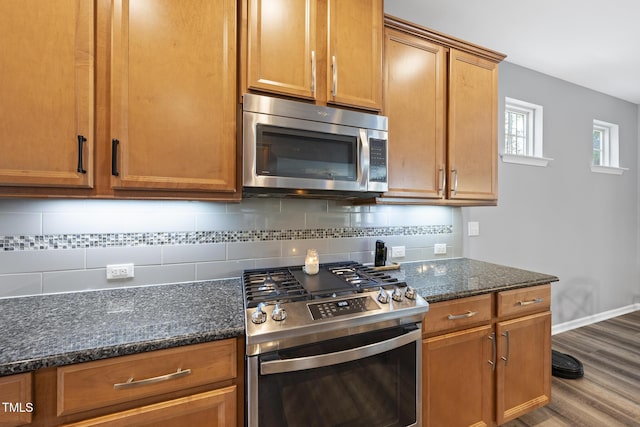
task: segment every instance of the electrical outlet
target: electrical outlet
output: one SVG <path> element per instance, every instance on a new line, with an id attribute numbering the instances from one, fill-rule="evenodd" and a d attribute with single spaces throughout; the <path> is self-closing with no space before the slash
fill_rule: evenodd
<path id="1" fill-rule="evenodd" d="M 394 258 L 398 258 L 405 257 L 405 246 L 392 246 L 391 249 L 391 257 Z"/>
<path id="2" fill-rule="evenodd" d="M 468 224 L 468 236 L 479 236 L 480 232 L 479 227 L 479 222 L 475 221 L 469 221 Z"/>
<path id="3" fill-rule="evenodd" d="M 446 243 L 441 243 L 443 244 L 435 244 L 434 247 L 434 254 L 438 255 L 441 254 L 446 254 L 447 252 L 447 247 Z"/>
<path id="4" fill-rule="evenodd" d="M 134 278 L 134 263 L 128 263 L 126 264 L 114 264 L 106 266 L 106 274 L 107 280 L 113 280 L 129 278 Z"/>

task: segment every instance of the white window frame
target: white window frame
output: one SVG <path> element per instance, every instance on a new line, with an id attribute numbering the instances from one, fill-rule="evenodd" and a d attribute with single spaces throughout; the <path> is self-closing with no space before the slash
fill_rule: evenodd
<path id="1" fill-rule="evenodd" d="M 593 139 L 591 139 L 591 148 L 592 152 L 591 159 L 591 172 L 601 173 L 621 175 L 628 168 L 621 168 L 619 164 L 619 125 L 601 120 L 593 119 L 593 131 L 597 131 L 602 132 L 603 138 L 601 149 L 600 164 L 598 165 L 593 164 Z"/>
<path id="2" fill-rule="evenodd" d="M 543 157 L 543 107 L 539 105 L 505 96 L 505 108 L 504 123 L 506 127 L 507 113 L 512 112 L 525 115 L 527 123 L 527 140 L 525 144 L 526 153 L 524 155 L 507 153 L 507 140 L 506 129 L 505 134 L 502 158 L 503 162 L 545 167 L 553 159 Z"/>

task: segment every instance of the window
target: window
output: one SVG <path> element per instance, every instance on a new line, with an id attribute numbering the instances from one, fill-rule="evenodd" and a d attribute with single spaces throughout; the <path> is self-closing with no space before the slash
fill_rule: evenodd
<path id="1" fill-rule="evenodd" d="M 604 173 L 621 174 L 627 169 L 619 167 L 619 125 L 599 120 L 593 120 L 592 158 L 592 162 L 591 171 Z"/>
<path id="2" fill-rule="evenodd" d="M 505 99 L 505 139 L 504 154 L 501 156 L 504 162 L 525 164 L 539 166 L 547 166 L 549 159 L 543 157 L 542 137 L 543 117 L 543 107 L 535 104 L 507 97 Z"/>

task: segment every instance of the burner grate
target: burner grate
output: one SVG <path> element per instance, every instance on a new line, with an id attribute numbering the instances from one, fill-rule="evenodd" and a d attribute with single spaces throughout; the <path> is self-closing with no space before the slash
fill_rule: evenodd
<path id="1" fill-rule="evenodd" d="M 373 268 L 354 261 L 347 261 L 322 264 L 320 275 L 307 277 L 301 272 L 301 266 L 246 270 L 243 274 L 243 280 L 246 308 L 254 308 L 260 303 L 270 304 L 309 300 L 313 298 L 324 298 L 334 296 L 342 296 L 384 287 L 399 286 L 406 286 L 406 282 L 402 282 L 383 271 L 378 271 Z M 333 283 L 334 277 L 340 279 Z"/>
<path id="2" fill-rule="evenodd" d="M 245 294 L 245 300 L 248 308 L 256 307 L 261 302 L 268 303 L 285 302 L 289 302 L 308 299 L 308 294 L 302 286 L 286 267 L 280 269 L 248 270 L 243 273 L 243 282 Z"/>

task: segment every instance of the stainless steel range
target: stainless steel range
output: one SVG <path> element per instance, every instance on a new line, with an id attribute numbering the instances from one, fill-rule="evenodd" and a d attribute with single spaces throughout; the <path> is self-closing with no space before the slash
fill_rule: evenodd
<path id="1" fill-rule="evenodd" d="M 421 322 L 429 304 L 412 288 L 388 274 L 355 262 L 347 262 L 321 264 L 318 274 L 308 276 L 301 266 L 246 270 L 243 275 L 246 316 L 247 392 L 247 425 L 252 427 L 285 426 L 403 426 L 420 426 L 421 372 L 420 368 L 421 346 Z"/>

